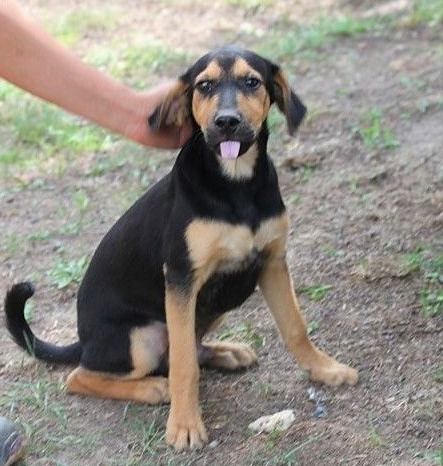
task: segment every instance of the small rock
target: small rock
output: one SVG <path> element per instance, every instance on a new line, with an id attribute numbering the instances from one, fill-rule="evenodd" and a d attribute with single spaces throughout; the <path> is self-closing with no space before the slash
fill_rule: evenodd
<path id="1" fill-rule="evenodd" d="M 323 403 L 327 401 L 327 398 L 325 394 L 320 390 L 316 391 L 314 387 L 309 387 L 307 391 L 309 400 L 317 404 Z"/>
<path id="2" fill-rule="evenodd" d="M 318 405 L 315 409 L 312 414 L 313 417 L 318 418 L 322 418 L 327 416 L 327 411 L 325 407 L 321 405 Z"/>
<path id="3" fill-rule="evenodd" d="M 295 415 L 293 410 L 286 410 L 270 415 L 264 416 L 249 424 L 248 428 L 253 431 L 258 432 L 264 432 L 268 433 L 273 431 L 277 429 L 283 431 L 288 429 L 292 425 L 295 420 Z"/>
<path id="4" fill-rule="evenodd" d="M 214 448 L 218 446 L 219 445 L 219 441 L 215 440 L 211 442 L 210 442 L 208 446 L 210 447 L 208 448 Z"/>

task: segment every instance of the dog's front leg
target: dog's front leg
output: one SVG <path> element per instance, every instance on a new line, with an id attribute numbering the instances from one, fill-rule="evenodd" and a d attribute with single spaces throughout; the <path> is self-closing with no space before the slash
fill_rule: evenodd
<path id="1" fill-rule="evenodd" d="M 269 257 L 259 281 L 260 287 L 267 303 L 273 314 L 280 332 L 287 347 L 296 358 L 301 368 L 310 372 L 311 379 L 317 381 L 336 386 L 345 383 L 352 385 L 358 382 L 358 374 L 356 370 L 338 362 L 316 347 L 309 339 L 306 322 L 300 311 L 285 258 L 282 254 Z"/>
<path id="2" fill-rule="evenodd" d="M 201 448 L 207 441 L 207 435 L 201 416 L 199 401 L 199 369 L 197 357 L 197 350 L 195 328 L 195 315 L 196 293 L 191 291 L 185 292 L 167 284 L 166 289 L 166 314 L 169 339 L 169 385 L 171 404 L 166 433 L 166 442 L 178 450 L 189 448 Z"/>

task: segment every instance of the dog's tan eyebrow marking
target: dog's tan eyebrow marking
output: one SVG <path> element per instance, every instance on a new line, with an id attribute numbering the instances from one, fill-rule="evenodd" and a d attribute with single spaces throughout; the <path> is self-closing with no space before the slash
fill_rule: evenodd
<path id="1" fill-rule="evenodd" d="M 207 80 L 215 80 L 219 79 L 222 75 L 223 71 L 219 64 L 215 61 L 211 61 L 205 69 L 198 75 L 197 76 L 195 80 L 196 83 Z"/>
<path id="2" fill-rule="evenodd" d="M 230 70 L 232 75 L 239 78 L 244 78 L 249 77 L 256 78 L 263 81 L 263 78 L 259 72 L 255 70 L 249 65 L 245 59 L 241 57 L 237 57 L 233 65 Z"/>

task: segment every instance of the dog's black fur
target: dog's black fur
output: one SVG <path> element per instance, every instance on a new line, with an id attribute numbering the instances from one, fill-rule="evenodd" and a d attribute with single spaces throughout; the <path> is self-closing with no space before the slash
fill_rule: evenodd
<path id="1" fill-rule="evenodd" d="M 194 132 L 179 154 L 172 171 L 157 183 L 125 213 L 109 231 L 98 246 L 79 289 L 77 302 L 79 342 L 65 347 L 58 347 L 39 340 L 32 332 L 24 318 L 24 303 L 34 293 L 31 283 L 16 284 L 7 294 L 5 305 L 7 327 L 17 343 L 36 357 L 54 363 L 79 364 L 91 370 L 124 375 L 133 369 L 129 351 L 129 334 L 132 328 L 149 325 L 153 321 L 165 322 L 165 280 L 163 265 L 167 265 L 166 279 L 169 284 L 187 290 L 192 265 L 189 260 L 184 234 L 187 225 L 195 218 L 224 221 L 229 224 L 247 226 L 254 232 L 263 220 L 279 215 L 285 208 L 279 191 L 277 175 L 273 164 L 267 153 L 268 128 L 265 120 L 257 137 L 258 156 L 252 178 L 244 180 L 231 180 L 223 173 L 212 148 L 207 144 L 201 130 L 191 116 Z M 244 267 L 231 273 L 216 273 L 207 281 L 198 294 L 196 316 L 198 333 L 203 334 L 217 317 L 241 304 L 254 291 L 264 260 L 263 253 L 257 252 Z M 191 106 L 192 82 L 211 60 L 222 57 L 219 61 L 223 68 L 229 68 L 237 56 L 241 56 L 265 78 L 264 84 L 272 102 L 277 98 L 279 107 L 284 108 L 282 90 L 273 80 L 280 70 L 278 66 L 252 53 L 232 48 L 225 48 L 213 52 L 200 59 L 181 79 L 187 86 L 186 105 Z M 292 133 L 300 123 L 307 110 L 293 92 L 286 113 L 289 128 Z M 158 111 L 149 119 L 152 126 L 158 125 Z M 156 371 L 164 373 L 165 365 L 160 364 Z"/>
<path id="2" fill-rule="evenodd" d="M 180 152 L 171 172 L 158 182 L 122 216 L 101 241 L 80 286 L 77 302 L 79 342 L 66 346 L 54 346 L 35 337 L 24 317 L 25 302 L 35 292 L 29 282 L 14 285 L 7 294 L 5 302 L 6 324 L 16 342 L 35 357 L 54 363 L 79 365 L 67 378 L 68 391 L 96 396 L 139 401 L 153 404 L 172 401 L 166 432 L 166 442 L 178 449 L 202 446 L 208 439 L 201 419 L 198 390 L 199 365 L 232 370 L 250 366 L 258 359 L 252 348 L 244 344 L 227 342 L 207 343 L 201 339 L 224 313 L 240 305 L 259 285 L 288 348 L 314 380 L 334 385 L 357 383 L 358 373 L 320 351 L 309 339 L 306 324 L 299 309 L 285 258 L 289 222 L 279 189 L 276 171 L 267 153 L 268 130 L 266 120 L 270 105 L 275 102 L 286 117 L 288 129 L 292 135 L 307 110 L 291 89 L 278 66 L 251 52 L 226 46 L 199 59 L 179 80 L 163 103 L 148 120 L 152 128 L 159 129 L 169 124 L 182 124 L 188 120 L 194 132 Z M 162 377 L 169 370 L 169 378 Z"/>

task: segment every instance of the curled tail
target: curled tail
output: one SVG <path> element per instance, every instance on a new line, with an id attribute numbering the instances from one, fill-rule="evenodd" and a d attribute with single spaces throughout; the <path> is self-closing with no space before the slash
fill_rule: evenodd
<path id="1" fill-rule="evenodd" d="M 17 344 L 31 355 L 37 358 L 51 363 L 66 364 L 79 364 L 81 356 L 81 347 L 79 342 L 65 346 L 57 346 L 43 341 L 37 338 L 33 333 L 25 319 L 24 311 L 26 302 L 34 293 L 34 286 L 29 282 L 25 282 L 14 285 L 7 293 L 4 304 L 6 319 L 6 326 L 14 340 Z"/>

